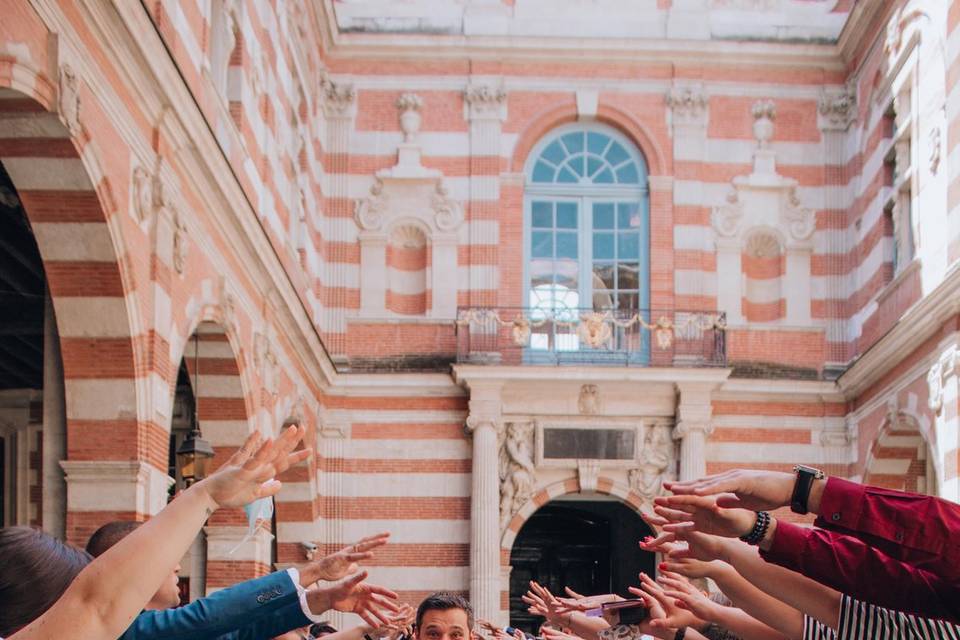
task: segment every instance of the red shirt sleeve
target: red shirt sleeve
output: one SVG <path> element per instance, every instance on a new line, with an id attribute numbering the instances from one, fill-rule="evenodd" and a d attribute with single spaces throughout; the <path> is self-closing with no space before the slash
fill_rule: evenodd
<path id="1" fill-rule="evenodd" d="M 935 497 L 867 486 L 830 476 L 823 493 L 816 525 L 825 528 L 853 535 L 881 548 L 885 554 L 897 559 L 919 564 L 938 574 L 941 569 L 950 572 L 950 565 L 957 566 L 960 560 L 960 505 Z M 936 558 L 936 562 L 925 562 Z"/>
<path id="2" fill-rule="evenodd" d="M 960 624 L 960 567 L 953 563 L 938 574 L 892 557 L 856 537 L 828 530 L 802 527 L 786 522 L 778 521 L 771 547 L 768 551 L 761 551 L 761 556 L 768 561 L 798 572 L 862 601 L 897 610 L 933 618 L 942 618 Z"/>

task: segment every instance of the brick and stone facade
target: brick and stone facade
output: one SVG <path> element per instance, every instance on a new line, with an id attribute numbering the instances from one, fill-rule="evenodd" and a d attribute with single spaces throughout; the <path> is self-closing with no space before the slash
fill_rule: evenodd
<path id="1" fill-rule="evenodd" d="M 182 360 L 199 386 L 199 424 L 223 461 L 253 429 L 273 434 L 288 416 L 309 425 L 310 464 L 289 471 L 276 506 L 276 527 L 233 550 L 245 532 L 243 512 L 216 514 L 206 529 L 206 591 L 304 559 L 301 540 L 329 548 L 386 529 L 394 534 L 371 574 L 412 602 L 434 589 L 470 592 L 483 617 L 503 618 L 512 542 L 535 509 L 564 494 L 600 494 L 637 508 L 649 497 L 643 474 L 688 477 L 744 466 L 785 470 L 800 461 L 842 476 L 960 499 L 960 354 L 960 0 L 521 0 L 269 2 L 246 0 L 151 0 L 147 2 L 0 0 L 0 158 L 32 227 L 44 266 L 62 364 L 63 408 L 43 399 L 43 418 L 29 417 L 29 519 L 80 543 L 102 522 L 118 517 L 147 518 L 165 504 L 174 389 Z M 650 309 L 726 315 L 725 367 L 700 367 L 650 351 L 649 367 L 558 366 L 458 362 L 458 310 L 527 307 L 529 169 L 539 144 L 560 126 L 612 132 L 642 156 L 649 230 L 646 276 Z M 667 461 L 613 467 L 591 460 L 536 467 L 519 498 L 503 501 L 499 461 L 505 440 L 525 426 L 642 425 L 643 434 L 666 433 Z M 66 489 L 58 499 L 56 448 L 61 447 Z"/>

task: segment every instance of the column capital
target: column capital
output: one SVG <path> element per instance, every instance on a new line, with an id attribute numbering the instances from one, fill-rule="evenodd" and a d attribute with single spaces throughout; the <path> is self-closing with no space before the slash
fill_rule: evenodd
<path id="1" fill-rule="evenodd" d="M 858 108 L 855 85 L 838 90 L 824 90 L 821 95 L 818 106 L 818 127 L 823 131 L 846 132 L 857 117 Z"/>
<path id="2" fill-rule="evenodd" d="M 498 417 L 479 415 L 470 415 L 466 420 L 465 426 L 467 434 L 472 434 L 486 426 L 490 427 L 499 435 L 503 429 L 503 424 Z"/>
<path id="3" fill-rule="evenodd" d="M 498 85 L 473 81 L 465 88 L 463 93 L 465 117 L 466 120 L 483 120 L 505 122 L 507 115 L 506 109 L 507 93 L 502 84 Z"/>
<path id="4" fill-rule="evenodd" d="M 701 83 L 681 84 L 675 83 L 667 93 L 665 97 L 666 105 L 670 111 L 671 123 L 674 129 L 684 126 L 691 127 L 703 127 L 707 123 L 709 107 L 709 101 Z"/>
<path id="5" fill-rule="evenodd" d="M 713 431 L 715 427 L 711 422 L 702 422 L 687 420 L 685 421 L 679 421 L 673 429 L 673 437 L 676 441 L 684 439 L 693 432 L 701 433 L 704 437 L 708 437 Z"/>

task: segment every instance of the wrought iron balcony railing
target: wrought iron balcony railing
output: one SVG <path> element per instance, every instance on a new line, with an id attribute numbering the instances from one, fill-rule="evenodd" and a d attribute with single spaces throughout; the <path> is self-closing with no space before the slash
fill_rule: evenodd
<path id="1" fill-rule="evenodd" d="M 725 313 L 715 312 L 650 309 L 644 310 L 543 309 L 539 308 L 500 307 L 496 308 L 460 308 L 456 322 L 457 362 L 465 364 L 539 365 L 587 365 L 693 367 L 726 366 Z"/>

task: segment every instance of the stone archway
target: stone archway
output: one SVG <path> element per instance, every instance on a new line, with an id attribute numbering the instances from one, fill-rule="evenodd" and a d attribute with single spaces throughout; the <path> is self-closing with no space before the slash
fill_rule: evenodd
<path id="1" fill-rule="evenodd" d="M 642 571 L 650 575 L 655 574 L 655 555 L 637 548 L 637 541 L 654 533 L 634 509 L 619 500 L 603 499 L 604 494 L 567 494 L 542 506 L 524 522 L 510 550 L 509 581 L 509 618 L 511 625 L 536 634 L 539 621 L 528 614 L 520 597 L 526 591 L 529 581 L 534 580 L 546 586 L 554 593 L 561 594 L 567 586 L 581 593 L 617 593 L 629 598 L 628 586 L 637 585 L 637 574 Z"/>
<path id="2" fill-rule="evenodd" d="M 8 174 L 32 228 L 43 263 L 57 334 L 52 343 L 61 353 L 63 392 L 48 394 L 45 423 L 43 474 L 47 499 L 63 501 L 61 465 L 66 473 L 66 522 L 52 525 L 71 542 L 81 544 L 103 522 L 119 518 L 142 519 L 165 504 L 167 455 L 165 427 L 143 417 L 137 383 L 148 375 L 136 364 L 149 361 L 138 352 L 148 344 L 138 334 L 137 310 L 127 303 L 126 294 L 133 289 L 130 270 L 123 267 L 124 247 L 115 215 L 116 209 L 80 114 L 81 81 L 67 65 L 60 68 L 59 87 L 55 87 L 43 73 L 15 61 L 0 76 L 0 161 Z M 52 516 L 63 508 L 45 504 L 44 512 Z"/>
<path id="3" fill-rule="evenodd" d="M 869 449 L 864 470 L 864 480 L 865 484 L 903 491 L 933 495 L 938 495 L 937 472 L 931 449 L 917 419 L 913 416 L 901 411 L 893 410 L 887 417 L 885 424 Z"/>

